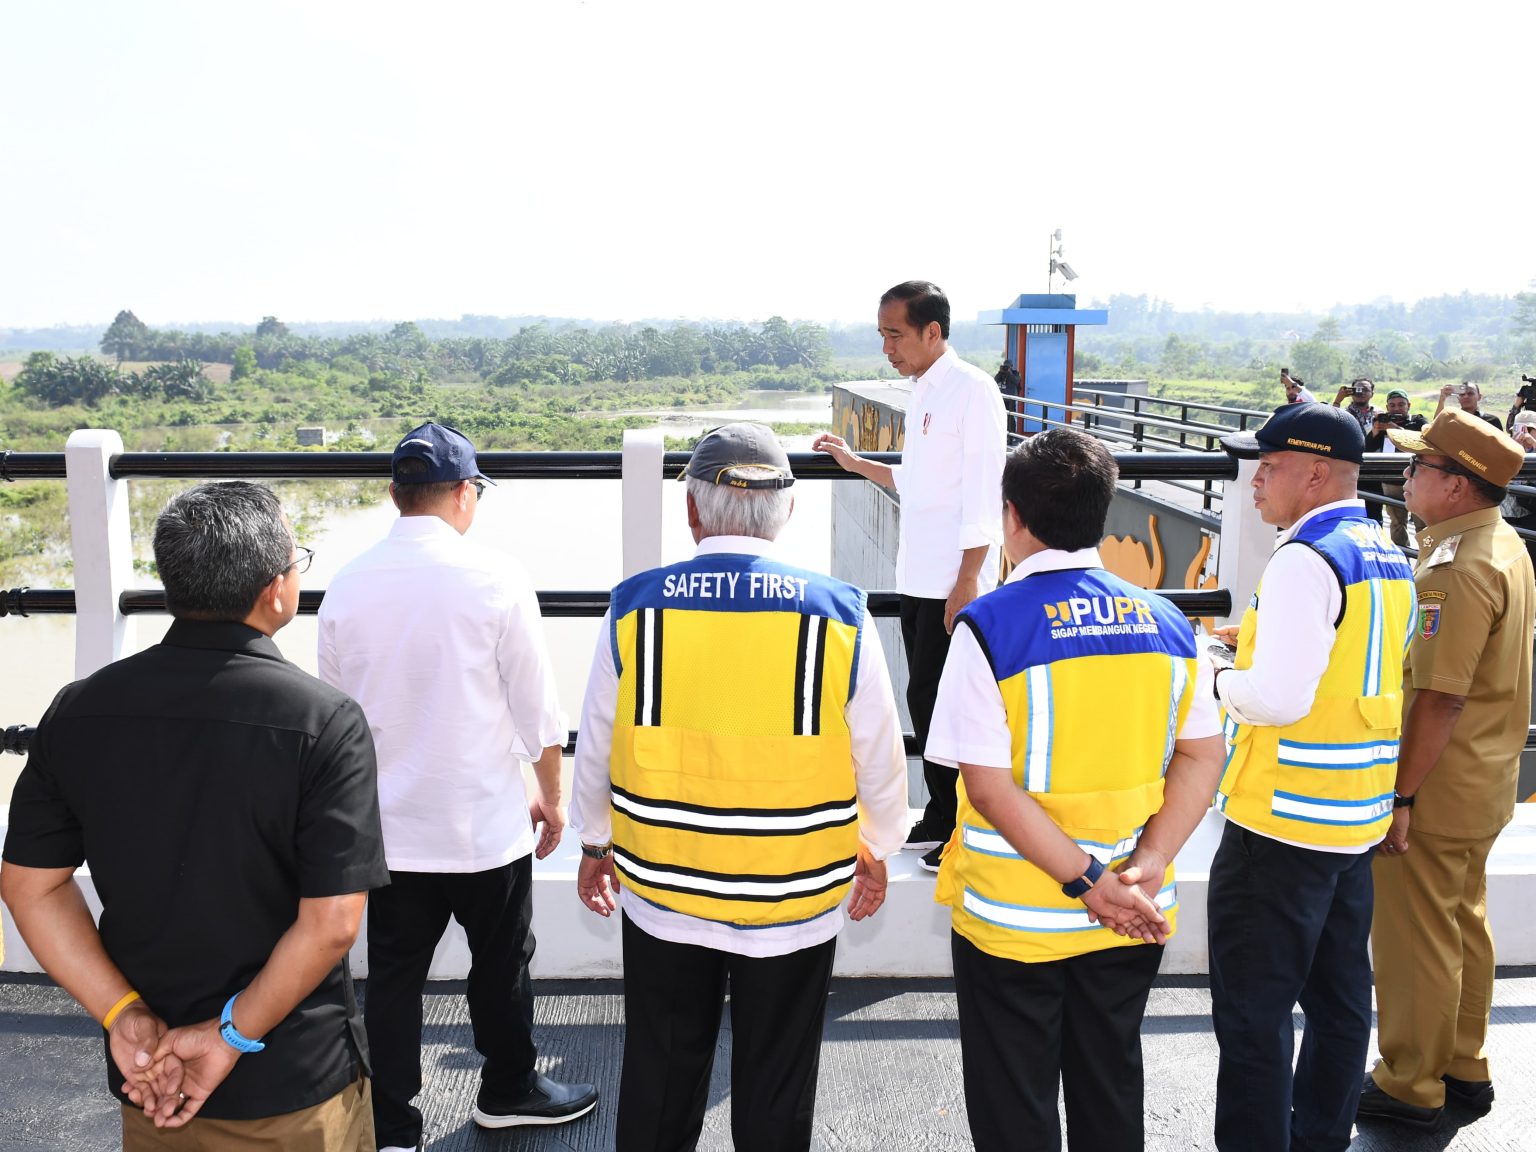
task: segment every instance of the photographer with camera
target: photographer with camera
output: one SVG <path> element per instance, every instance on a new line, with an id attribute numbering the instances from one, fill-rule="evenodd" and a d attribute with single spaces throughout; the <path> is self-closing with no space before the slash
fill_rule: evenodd
<path id="1" fill-rule="evenodd" d="M 1397 448 L 1387 435 L 1387 429 L 1394 428 L 1418 431 L 1426 425 L 1424 416 L 1410 414 L 1410 397 L 1402 389 L 1393 389 L 1388 393 L 1386 410 L 1375 414 L 1365 436 L 1365 452 L 1397 452 Z M 1403 505 L 1381 504 L 1387 513 L 1389 530 L 1393 543 L 1402 548 L 1409 547 L 1407 527 L 1408 513 Z M 1361 494 L 1372 493 L 1383 495 L 1399 501 L 1403 500 L 1403 485 L 1399 483 L 1360 483 Z M 1374 516 L 1376 502 L 1367 499 L 1367 504 Z"/>
<path id="2" fill-rule="evenodd" d="M 1536 378 L 1522 374 L 1521 383 L 1506 421 L 1506 425 L 1512 436 L 1515 432 L 1515 420 L 1516 414 L 1523 411 L 1528 412 L 1536 412 Z"/>
<path id="3" fill-rule="evenodd" d="M 1445 408 L 1449 397 L 1455 397 L 1462 411 L 1480 418 L 1503 432 L 1504 424 L 1498 417 L 1484 412 L 1479 408 L 1482 395 L 1478 384 L 1468 381 L 1463 381 L 1459 384 L 1448 384 L 1441 387 L 1435 414 L 1437 417 Z"/>
<path id="4" fill-rule="evenodd" d="M 1343 406 L 1346 398 L 1349 402 L 1345 410 L 1358 424 L 1363 434 L 1369 433 L 1377 411 L 1370 402 L 1374 394 L 1374 383 L 1370 378 L 1362 377 L 1354 379 L 1349 385 L 1339 388 L 1332 405 L 1338 407 Z"/>

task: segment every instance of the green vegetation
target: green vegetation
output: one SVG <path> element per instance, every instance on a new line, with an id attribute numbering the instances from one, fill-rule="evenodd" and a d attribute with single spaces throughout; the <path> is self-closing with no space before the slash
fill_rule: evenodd
<path id="1" fill-rule="evenodd" d="M 0 449 L 57 452 L 76 427 L 118 429 L 130 450 L 296 450 L 299 425 L 323 425 L 331 449 L 366 450 L 386 445 L 414 424 L 429 418 L 459 427 L 488 450 L 614 450 L 628 427 L 650 426 L 655 408 L 738 406 L 748 390 L 824 391 L 839 381 L 890 376 L 873 323 L 824 327 L 775 317 L 759 325 L 645 323 L 596 327 L 560 320 L 474 316 L 389 326 L 290 325 L 270 315 L 246 331 L 156 331 L 125 309 L 108 328 L 10 333 L 11 347 L 49 349 L 29 356 L 11 385 L 0 385 Z M 1110 327 L 1078 330 L 1076 377 L 1146 378 L 1154 395 L 1265 410 L 1282 401 L 1277 369 L 1286 365 L 1324 400 L 1355 375 L 1406 388 L 1419 412 L 1432 413 L 1440 384 L 1467 378 L 1483 385 L 1486 409 L 1503 417 L 1512 402 L 1520 371 L 1536 369 L 1536 288 L 1508 297 L 1460 293 L 1403 304 L 1384 301 L 1314 313 L 1181 312 L 1148 296 L 1116 296 L 1084 305 L 1110 309 Z M 68 563 L 66 506 L 61 482 L 0 484 L 0 586 L 53 582 Z M 377 484 L 307 482 L 286 495 L 305 534 L 328 510 L 378 498 Z M 957 320 L 950 339 L 959 352 L 991 373 L 1000 359 L 1001 329 Z M 149 522 L 177 481 L 146 481 L 130 485 L 136 539 L 146 539 Z M 814 426 L 777 422 L 780 434 L 804 434 Z M 70 354 L 94 342 L 103 356 Z"/>
<path id="2" fill-rule="evenodd" d="M 625 430 L 655 423 L 645 412 L 664 407 L 731 406 L 751 389 L 821 391 L 846 375 L 831 367 L 825 331 L 815 324 L 792 324 L 776 317 L 760 325 L 605 328 L 528 325 L 509 338 L 457 337 L 430 340 L 415 323 L 396 324 L 389 332 L 320 337 L 296 335 L 276 317 L 265 317 L 253 333 L 212 335 L 157 331 L 122 311 L 99 341 L 106 358 L 33 352 L 11 384 L 0 388 L 0 449 L 57 452 L 77 427 L 104 427 L 120 432 L 129 451 L 299 450 L 298 427 L 323 425 L 331 450 L 369 450 L 388 445 L 417 423 L 430 419 L 459 428 L 486 450 L 617 450 Z M 61 482 L 37 481 L 0 487 L 0 586 L 50 582 L 68 566 L 67 507 Z M 364 482 L 305 482 L 284 495 L 301 537 L 329 510 L 378 499 L 380 486 Z M 129 485 L 139 569 L 150 571 L 146 543 L 152 519 L 179 482 L 149 481 Z"/>
<path id="3" fill-rule="evenodd" d="M 1536 284 L 1531 290 L 1508 297 L 1465 293 L 1428 298 L 1411 305 L 1388 301 L 1337 307 L 1324 314 L 1181 312 L 1148 297 L 1111 296 L 1109 327 L 1079 330 L 1076 363 L 1078 377 L 1130 377 L 1151 379 L 1155 391 L 1179 381 L 1220 381 L 1252 388 L 1255 400 L 1278 403 L 1277 369 L 1286 365 L 1322 399 L 1331 400 L 1337 387 L 1358 376 L 1369 376 L 1380 385 L 1403 384 L 1409 392 L 1432 391 L 1443 381 L 1471 380 L 1480 384 L 1491 407 L 1501 415 L 1508 409 L 1522 373 L 1536 367 Z"/>

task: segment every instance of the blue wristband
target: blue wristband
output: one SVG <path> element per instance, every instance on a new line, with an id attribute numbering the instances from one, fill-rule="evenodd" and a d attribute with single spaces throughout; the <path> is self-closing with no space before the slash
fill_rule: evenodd
<path id="1" fill-rule="evenodd" d="M 1090 855 L 1090 861 L 1082 876 L 1062 886 L 1062 891 L 1067 897 L 1080 898 L 1093 888 L 1105 869 L 1104 864 L 1097 858 Z"/>
<path id="2" fill-rule="evenodd" d="M 219 1031 L 223 1040 L 233 1048 L 242 1053 L 253 1053 L 263 1051 L 266 1045 L 261 1041 L 247 1038 L 238 1031 L 232 1020 L 232 1010 L 239 993 L 235 993 L 225 1005 L 221 1014 Z"/>

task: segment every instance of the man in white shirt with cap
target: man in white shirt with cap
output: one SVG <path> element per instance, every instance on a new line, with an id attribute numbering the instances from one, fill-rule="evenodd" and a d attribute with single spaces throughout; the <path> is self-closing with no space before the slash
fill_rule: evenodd
<path id="1" fill-rule="evenodd" d="M 420 1089 L 421 996 L 434 950 L 451 916 L 465 928 L 472 957 L 466 997 L 477 1048 L 485 1059 L 473 1118 L 482 1128 L 559 1124 L 592 1110 L 598 1095 L 590 1084 L 560 1084 L 537 1072 L 529 962 L 533 954 L 531 856 L 548 856 L 561 836 L 560 764 L 568 726 L 559 706 L 536 596 L 518 563 L 464 540 L 489 479 L 480 472 L 471 441 L 453 429 L 429 422 L 409 432 L 393 452 L 391 495 L 401 514 L 386 538 L 346 566 L 330 584 L 320 610 L 319 669 L 322 678 L 350 694 L 364 709 L 378 751 L 380 806 L 391 885 L 373 892 L 369 905 L 366 1027 L 373 1060 L 375 1128 L 381 1149 L 412 1149 L 421 1143 L 422 1116 L 410 1102 Z M 531 761 L 537 784 L 529 795 L 522 770 Z"/>
<path id="2" fill-rule="evenodd" d="M 793 509 L 789 460 L 768 427 L 738 422 L 711 431 L 695 448 L 685 473 L 688 522 L 698 549 L 689 560 L 636 574 L 617 586 L 595 650 L 577 746 L 570 820 L 583 845 L 577 891 L 585 908 L 606 917 L 620 907 L 616 886 L 622 882 L 625 1041 L 615 1136 L 617 1152 L 660 1152 L 694 1147 L 701 1133 L 727 986 L 731 998 L 732 1134 L 736 1149 L 792 1152 L 811 1148 L 819 1054 L 837 936 L 845 920 L 871 916 L 885 900 L 886 856 L 900 849 L 907 815 L 904 756 L 888 670 L 860 588 L 774 560 L 772 545 Z"/>

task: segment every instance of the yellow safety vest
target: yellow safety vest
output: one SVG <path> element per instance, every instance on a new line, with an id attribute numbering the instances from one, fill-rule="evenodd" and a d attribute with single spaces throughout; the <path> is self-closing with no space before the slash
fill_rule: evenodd
<path id="1" fill-rule="evenodd" d="M 746 926 L 780 925 L 809 919 L 837 907 L 852 881 L 858 844 L 856 789 L 845 709 L 853 691 L 865 610 L 864 592 L 828 577 L 749 555 L 710 554 L 630 578 L 613 591 L 610 638 L 619 679 L 611 758 L 614 864 L 629 892 L 677 913 Z"/>
<path id="2" fill-rule="evenodd" d="M 1254 832 L 1297 843 L 1334 848 L 1361 847 L 1379 842 L 1390 823 L 1401 727 L 1402 667 L 1414 605 L 1412 569 L 1383 529 L 1359 510 L 1343 509 L 1309 520 L 1285 547 L 1310 546 L 1330 564 L 1343 590 L 1343 609 L 1325 671 L 1308 714 L 1292 724 L 1278 727 L 1240 724 L 1229 715 L 1223 720 L 1228 756 L 1215 804 L 1231 819 Z M 1242 670 L 1252 666 L 1261 584 L 1241 619 L 1235 667 Z"/>
<path id="3" fill-rule="evenodd" d="M 1168 602 L 1101 569 L 1074 569 L 1033 574 L 976 600 L 958 618 L 975 633 L 997 679 L 1012 736 L 1012 777 L 1069 837 L 1107 866 L 1117 866 L 1131 853 L 1146 822 L 1162 806 L 1164 774 L 1192 698 L 1196 652 L 1190 623 Z M 1020 855 L 971 804 L 962 781 L 958 790 L 957 828 L 941 864 L 936 900 L 951 905 L 953 930 L 990 955 L 1027 962 L 1049 961 L 1136 943 L 1090 921 L 1082 901 L 1064 895 L 1059 882 Z M 1157 902 L 1173 926 L 1177 915 L 1173 864 L 1169 864 Z"/>

